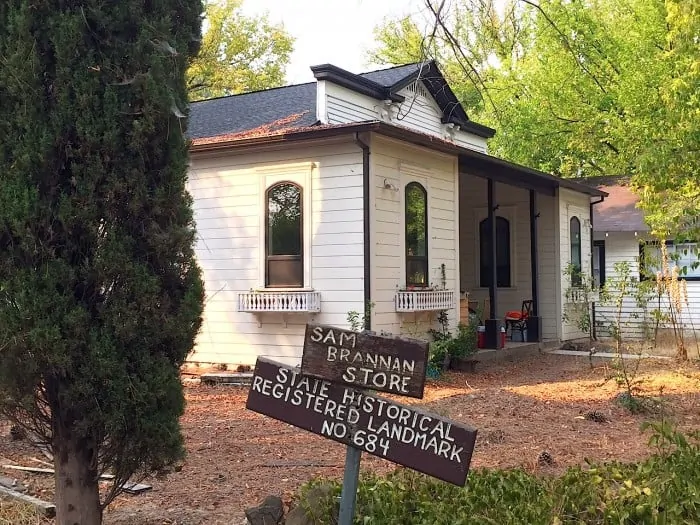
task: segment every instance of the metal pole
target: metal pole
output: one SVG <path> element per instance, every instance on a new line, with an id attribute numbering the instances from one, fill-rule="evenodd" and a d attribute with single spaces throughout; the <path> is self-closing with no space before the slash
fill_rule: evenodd
<path id="1" fill-rule="evenodd" d="M 352 525 L 354 519 L 356 498 L 359 474 L 361 456 L 362 450 L 347 445 L 342 490 L 341 495 L 339 517 L 339 525 Z"/>
<path id="2" fill-rule="evenodd" d="M 497 311 L 497 294 L 496 290 L 497 286 L 497 247 L 496 242 L 497 228 L 495 210 L 495 192 L 494 181 L 488 178 L 487 185 L 487 203 L 488 207 L 489 237 L 490 241 L 489 246 L 490 275 L 489 298 L 490 304 L 489 319 L 496 319 Z M 501 336 L 498 333 L 497 337 Z"/>
<path id="3" fill-rule="evenodd" d="M 538 272 L 538 254 L 537 247 L 538 243 L 537 228 L 537 196 L 535 190 L 529 190 L 529 199 L 530 215 L 529 219 L 530 233 L 530 247 L 531 269 L 531 297 L 533 302 L 532 313 L 533 316 L 539 316 L 539 308 L 538 281 L 539 277 Z"/>

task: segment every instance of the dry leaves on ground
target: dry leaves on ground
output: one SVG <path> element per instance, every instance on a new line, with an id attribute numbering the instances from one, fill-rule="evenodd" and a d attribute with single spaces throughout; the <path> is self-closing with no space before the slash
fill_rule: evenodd
<path id="1" fill-rule="evenodd" d="M 645 416 L 630 414 L 611 400 L 620 391 L 602 362 L 593 370 L 587 360 L 548 354 L 513 362 L 485 364 L 474 374 L 449 373 L 438 381 L 429 381 L 423 400 L 402 398 L 401 402 L 424 405 L 426 409 L 476 427 L 479 431 L 472 467 L 520 467 L 552 473 L 584 461 L 617 459 L 629 461 L 648 455 L 647 438 L 638 429 Z M 115 524 L 151 524 L 176 523 L 182 525 L 239 523 L 244 509 L 260 502 L 268 494 L 278 494 L 288 505 L 301 484 L 317 476 L 342 477 L 344 446 L 244 409 L 248 389 L 237 387 L 208 387 L 199 385 L 186 387 L 188 406 L 182 422 L 189 454 L 182 470 L 163 480 L 149 480 L 154 491 L 137 496 L 121 496 L 108 510 L 105 522 Z M 639 367 L 640 386 L 648 395 L 658 395 L 662 389 L 666 410 L 683 429 L 700 429 L 700 370 L 692 365 L 682 365 L 672 361 L 647 360 Z M 25 442 L 11 442 L 8 437 L 8 427 L 0 423 L 0 455 L 17 464 L 31 465 L 36 452 Z M 52 498 L 52 479 L 39 476 L 16 474 L 32 491 L 44 499 Z M 365 453 L 362 460 L 362 469 L 387 473 L 394 465 Z M 553 457 L 554 466 L 538 467 L 536 458 L 545 450 Z M 603 413 L 607 422 L 599 423 L 581 417 L 590 410 Z"/>

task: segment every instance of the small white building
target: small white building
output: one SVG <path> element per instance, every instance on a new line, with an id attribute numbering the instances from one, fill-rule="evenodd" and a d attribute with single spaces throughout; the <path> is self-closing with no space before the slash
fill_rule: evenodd
<path id="1" fill-rule="evenodd" d="M 626 262 L 629 266 L 632 278 L 640 282 L 656 272 L 660 257 L 641 209 L 636 206 L 640 199 L 629 186 L 629 177 L 591 177 L 585 182 L 608 194 L 604 201 L 593 208 L 593 277 L 597 287 L 616 277 L 616 263 Z M 622 303 L 621 327 L 624 337 L 637 339 L 654 337 L 654 331 L 671 328 L 668 322 L 659 322 L 655 310 L 668 313 L 668 302 L 666 296 L 654 292 L 654 286 L 649 286 L 650 291 L 644 296 L 649 299 L 641 303 L 630 293 Z M 677 245 L 672 241 L 665 241 L 668 254 L 677 253 L 678 261 L 671 261 L 671 265 L 685 267 L 685 272 L 681 277 L 686 281 L 687 302 L 683 301 L 680 320 L 686 330 L 700 330 L 700 267 L 695 267 L 698 260 L 698 244 L 694 242 Z M 617 305 L 609 300 L 607 304 L 598 302 L 595 306 L 595 323 L 597 332 L 601 335 L 608 335 L 611 322 L 617 323 Z M 646 271 L 642 268 L 644 253 L 648 254 Z"/>
<path id="2" fill-rule="evenodd" d="M 600 190 L 498 159 L 487 154 L 487 141 L 495 131 L 470 120 L 434 62 L 395 67 L 356 75 L 331 65 L 312 66 L 315 82 L 198 102 L 191 105 L 189 133 L 192 140 L 189 188 L 193 198 L 198 231 L 197 256 L 204 273 L 207 295 L 203 327 L 190 362 L 252 364 L 259 355 L 296 365 L 300 359 L 305 323 L 312 322 L 348 327 L 348 312 L 368 313 L 370 330 L 425 337 L 440 311 L 447 311 L 452 329 L 466 316 L 467 304 L 484 309 L 490 347 L 498 346 L 498 332 L 506 310 L 520 310 L 524 300 L 533 302 L 528 339 L 561 341 L 582 335 L 562 321 L 565 267 L 572 261 L 590 272 L 590 198 L 605 195 Z"/>

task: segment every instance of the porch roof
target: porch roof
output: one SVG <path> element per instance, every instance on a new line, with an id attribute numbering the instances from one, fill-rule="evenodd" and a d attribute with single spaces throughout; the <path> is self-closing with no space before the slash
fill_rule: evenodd
<path id="1" fill-rule="evenodd" d="M 442 152 L 458 155 L 460 173 L 469 174 L 544 193 L 553 194 L 557 188 L 565 188 L 592 196 L 605 197 L 607 193 L 595 187 L 559 177 L 460 146 L 438 137 L 376 120 L 334 125 L 292 126 L 272 130 L 268 129 L 251 130 L 252 132 L 230 134 L 192 140 L 191 152 L 198 152 L 228 149 L 236 149 L 258 145 L 277 144 L 334 137 L 350 133 L 361 133 L 372 132 Z"/>

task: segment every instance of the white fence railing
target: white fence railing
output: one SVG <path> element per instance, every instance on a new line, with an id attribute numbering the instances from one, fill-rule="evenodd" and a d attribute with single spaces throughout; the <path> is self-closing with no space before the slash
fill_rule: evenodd
<path id="1" fill-rule="evenodd" d="M 257 292 L 239 293 L 238 297 L 239 305 L 239 311 L 244 312 L 319 312 L 321 308 L 321 296 L 319 292 L 301 291 L 284 291 L 266 292 Z"/>
<path id="2" fill-rule="evenodd" d="M 454 291 L 450 290 L 436 290 L 432 291 L 398 291 L 395 297 L 396 312 L 436 311 L 451 309 L 455 307 Z"/>

